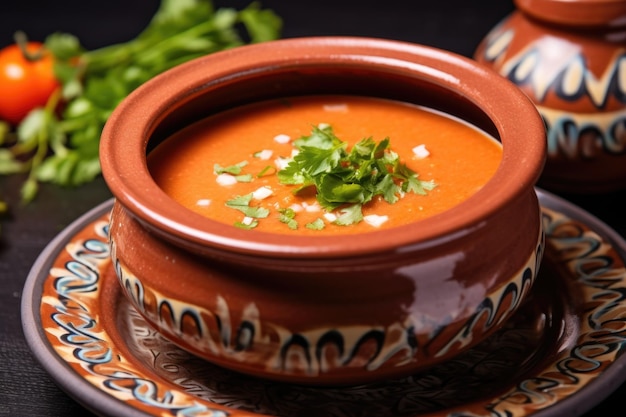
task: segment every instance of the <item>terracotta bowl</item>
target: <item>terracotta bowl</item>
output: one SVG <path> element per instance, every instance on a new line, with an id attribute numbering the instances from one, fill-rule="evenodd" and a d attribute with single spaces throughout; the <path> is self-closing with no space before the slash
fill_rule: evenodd
<path id="1" fill-rule="evenodd" d="M 284 40 L 242 47 L 197 59 L 153 79 L 132 93 L 112 114 L 103 132 L 100 151 L 104 177 L 116 199 L 110 223 L 110 243 L 116 272 L 128 298 L 152 326 L 181 347 L 220 366 L 263 378 L 308 384 L 355 384 L 405 376 L 449 359 L 480 342 L 501 326 L 523 302 L 535 279 L 543 253 L 543 237 L 538 200 L 534 188 L 545 161 L 545 132 L 541 118 L 529 99 L 509 81 L 473 61 L 442 50 L 397 41 L 343 37 L 322 37 Z M 223 110 L 269 98 L 323 93 L 356 94 L 415 103 L 450 113 L 490 133 L 503 144 L 503 159 L 492 179 L 469 199 L 442 213 L 407 226 L 355 236 L 311 237 L 244 230 L 199 215 L 172 200 L 152 179 L 145 157 L 156 144 L 189 124 Z"/>

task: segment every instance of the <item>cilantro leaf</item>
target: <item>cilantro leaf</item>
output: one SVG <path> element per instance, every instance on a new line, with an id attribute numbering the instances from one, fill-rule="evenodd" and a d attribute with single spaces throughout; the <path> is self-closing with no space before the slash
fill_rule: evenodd
<path id="1" fill-rule="evenodd" d="M 289 208 L 285 208 L 283 209 L 279 209 L 279 221 L 286 224 L 290 229 L 295 230 L 298 228 L 298 224 L 295 218 L 296 213 L 293 209 Z"/>
<path id="2" fill-rule="evenodd" d="M 363 218 L 361 208 L 379 194 L 389 204 L 395 204 L 405 192 L 423 194 L 437 186 L 433 181 L 419 181 L 417 174 L 400 161 L 398 154 L 390 149 L 390 139 L 386 138 L 377 143 L 370 137 L 357 142 L 348 152 L 347 144 L 336 137 L 331 126 L 313 128 L 310 135 L 299 138 L 293 143 L 299 150 L 287 166 L 278 172 L 279 181 L 286 185 L 300 185 L 293 190 L 296 194 L 311 186 L 316 187 L 316 197 L 321 206 L 330 211 L 340 208 L 341 214 L 335 222 L 336 224 L 347 225 L 360 222 Z"/>
<path id="3" fill-rule="evenodd" d="M 340 210 L 340 216 L 333 222 L 336 224 L 345 226 L 357 223 L 363 220 L 363 217 L 361 209 L 362 205 L 358 204 L 354 204 L 346 207 Z"/>
<path id="4" fill-rule="evenodd" d="M 363 187 L 357 183 L 346 183 L 338 177 L 334 175 L 324 175 L 319 179 L 317 186 L 317 199 L 323 207 L 333 209 L 345 203 L 362 203 L 368 200 L 368 195 Z"/>
<path id="5" fill-rule="evenodd" d="M 235 178 L 237 182 L 252 182 L 253 178 L 254 177 L 250 174 L 245 174 L 241 175 L 236 175 Z"/>
<path id="6" fill-rule="evenodd" d="M 237 175 L 241 173 L 243 167 L 245 167 L 248 163 L 247 161 L 243 161 L 236 164 L 230 166 L 224 167 L 218 164 L 214 164 L 214 173 L 218 175 L 221 174 L 226 173 L 230 174 Z"/>
<path id="7" fill-rule="evenodd" d="M 305 227 L 312 230 L 321 230 L 325 228 L 325 225 L 324 221 L 320 218 L 318 218 L 312 222 L 305 224 Z"/>
<path id="8" fill-rule="evenodd" d="M 249 230 L 256 228 L 258 226 L 258 222 L 257 220 L 253 220 L 248 223 L 241 222 L 239 221 L 234 223 L 234 227 L 235 226 L 242 229 Z"/>
<path id="9" fill-rule="evenodd" d="M 394 181 L 392 174 L 385 174 L 375 185 L 375 194 L 382 195 L 385 201 L 391 204 L 393 204 L 399 200 L 398 195 L 401 189 Z"/>
<path id="10" fill-rule="evenodd" d="M 241 211 L 245 216 L 255 218 L 265 218 L 269 215 L 269 211 L 267 208 L 250 206 L 249 204 L 253 198 L 253 194 L 251 193 L 241 196 L 237 196 L 233 199 L 229 200 L 224 204 L 229 207 Z"/>
<path id="11" fill-rule="evenodd" d="M 305 186 L 314 184 L 312 180 L 302 169 L 299 163 L 293 160 L 288 163 L 288 164 L 285 168 L 281 169 L 277 174 L 279 180 L 282 184 L 291 185 L 303 185 Z"/>

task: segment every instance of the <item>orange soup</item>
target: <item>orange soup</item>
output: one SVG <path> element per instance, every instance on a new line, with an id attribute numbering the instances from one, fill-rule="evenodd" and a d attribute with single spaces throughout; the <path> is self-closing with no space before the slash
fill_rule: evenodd
<path id="1" fill-rule="evenodd" d="M 173 135 L 154 149 L 148 157 L 149 168 L 157 184 L 170 196 L 184 206 L 209 218 L 241 228 L 276 233 L 295 233 L 313 235 L 359 233 L 399 226 L 426 218 L 455 206 L 473 194 L 489 180 L 500 163 L 502 150 L 500 142 L 471 125 L 445 114 L 422 107 L 395 101 L 353 96 L 310 96 L 268 101 L 240 107 L 207 118 Z"/>

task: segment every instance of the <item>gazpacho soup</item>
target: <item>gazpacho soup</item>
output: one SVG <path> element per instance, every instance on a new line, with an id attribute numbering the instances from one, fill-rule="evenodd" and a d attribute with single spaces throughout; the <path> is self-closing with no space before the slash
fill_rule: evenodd
<path id="1" fill-rule="evenodd" d="M 360 233 L 399 226 L 427 218 L 457 205 L 480 189 L 496 171 L 502 156 L 502 147 L 499 141 L 468 123 L 432 109 L 393 100 L 355 96 L 335 96 L 326 95 L 284 98 L 246 105 L 211 116 L 176 133 L 157 146 L 148 156 L 149 169 L 156 183 L 170 196 L 184 206 L 202 215 L 240 228 L 267 232 L 318 235 Z"/>

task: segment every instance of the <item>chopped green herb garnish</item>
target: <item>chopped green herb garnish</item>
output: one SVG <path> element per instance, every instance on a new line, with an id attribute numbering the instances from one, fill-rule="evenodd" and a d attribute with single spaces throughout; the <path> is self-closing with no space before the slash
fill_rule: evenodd
<path id="1" fill-rule="evenodd" d="M 289 208 L 282 208 L 284 209 L 279 209 L 279 221 L 283 223 L 287 224 L 288 227 L 293 230 L 296 230 L 298 227 L 297 221 L 295 219 L 296 212 L 293 209 Z"/>
<path id="2" fill-rule="evenodd" d="M 258 179 L 259 178 L 269 173 L 274 173 L 276 172 L 276 168 L 272 166 L 269 165 L 267 166 L 257 174 Z"/>
<path id="3" fill-rule="evenodd" d="M 309 229 L 316 230 L 320 230 L 324 229 L 325 225 L 324 221 L 320 218 L 318 218 L 312 222 L 305 224 L 305 227 Z"/>
<path id="4" fill-rule="evenodd" d="M 303 136 L 292 143 L 298 151 L 285 168 L 277 171 L 273 166 L 266 166 L 256 177 L 260 177 L 271 171 L 277 175 L 280 183 L 295 186 L 294 195 L 314 188 L 316 192 L 316 199 L 326 212 L 337 211 L 338 215 L 332 223 L 345 226 L 358 223 L 363 220 L 362 207 L 378 195 L 390 204 L 396 203 L 404 194 L 410 192 L 423 195 L 437 186 L 433 181 L 420 181 L 418 175 L 399 160 L 399 155 L 390 149 L 390 139 L 386 138 L 377 143 L 371 138 L 362 139 L 349 150 L 347 144 L 336 137 L 330 125 L 320 125 L 313 128 L 310 136 Z M 234 224 L 238 227 L 250 230 L 258 225 L 257 219 L 266 218 L 270 212 L 268 208 L 257 206 L 250 206 L 254 193 L 236 197 L 226 202 L 227 206 L 240 211 L 248 218 Z M 240 182 L 252 182 L 255 178 L 250 174 L 243 174 L 242 170 L 249 162 L 243 161 L 237 164 L 225 167 L 215 164 L 214 169 L 215 174 L 231 174 Z M 298 229 L 298 223 L 295 219 L 296 211 L 291 208 L 280 208 L 278 220 L 294 230 Z M 326 224 L 323 219 L 317 217 L 315 221 L 305 224 L 306 229 L 323 230 Z M 253 153 L 254 158 L 259 156 L 260 152 Z"/>
<path id="5" fill-rule="evenodd" d="M 235 226 L 242 229 L 249 230 L 253 229 L 258 226 L 258 222 L 257 220 L 253 220 L 248 223 L 240 222 L 235 222 L 234 225 Z"/>
<path id="6" fill-rule="evenodd" d="M 428 190 L 429 191 L 436 187 L 436 183 L 433 181 L 419 181 L 415 175 L 411 175 L 412 171 L 403 164 L 397 165 L 396 175 L 405 179 L 402 185 L 402 190 L 405 192 L 411 192 L 422 195 L 426 195 Z"/>
<path id="7" fill-rule="evenodd" d="M 361 210 L 361 204 L 354 204 L 341 209 L 340 211 L 341 215 L 332 223 L 339 225 L 348 225 L 358 223 L 363 220 L 363 216 Z"/>
<path id="8" fill-rule="evenodd" d="M 238 182 L 252 182 L 253 178 L 251 174 L 244 174 L 240 175 L 236 175 L 235 178 L 237 181 Z"/>
<path id="9" fill-rule="evenodd" d="M 437 186 L 433 181 L 420 181 L 416 173 L 400 162 L 398 155 L 390 149 L 390 139 L 386 138 L 377 143 L 371 138 L 362 139 L 348 152 L 346 143 L 335 136 L 331 126 L 313 127 L 311 136 L 302 137 L 293 142 L 299 151 L 284 169 L 278 172 L 279 181 L 284 184 L 299 186 L 294 190 L 296 194 L 311 186 L 316 188 L 316 197 L 321 206 L 329 211 L 341 208 L 341 214 L 335 224 L 347 225 L 360 222 L 362 218 L 361 207 L 378 195 L 391 204 L 395 203 L 405 191 L 423 194 Z"/>
<path id="10" fill-rule="evenodd" d="M 226 206 L 233 208 L 242 212 L 245 216 L 253 218 L 266 218 L 269 214 L 269 209 L 262 207 L 254 207 L 249 205 L 249 204 L 253 197 L 252 193 L 242 196 L 238 196 L 226 202 Z"/>
<path id="11" fill-rule="evenodd" d="M 221 174 L 226 173 L 234 175 L 237 175 L 241 173 L 243 167 L 244 167 L 249 163 L 246 161 L 242 161 L 237 164 L 225 167 L 222 167 L 222 166 L 218 164 L 214 164 L 214 173 L 218 175 Z"/>

